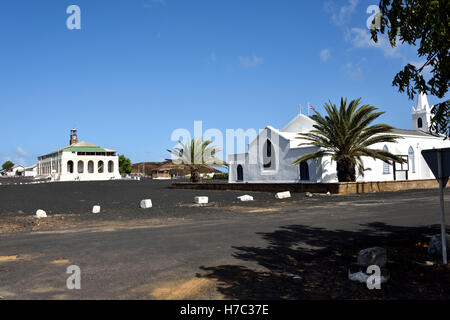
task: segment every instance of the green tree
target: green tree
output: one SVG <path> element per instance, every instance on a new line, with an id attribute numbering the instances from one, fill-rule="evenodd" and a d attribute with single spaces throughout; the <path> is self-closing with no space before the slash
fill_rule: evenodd
<path id="1" fill-rule="evenodd" d="M 315 121 L 314 129 L 307 133 L 301 133 L 298 138 L 308 141 L 299 145 L 312 145 L 321 148 L 317 151 L 306 155 L 298 159 L 294 163 L 296 164 L 309 159 L 320 158 L 326 156 L 331 156 L 332 160 L 336 162 L 336 169 L 339 182 L 352 182 L 356 181 L 356 167 L 360 175 L 364 175 L 364 166 L 362 158 L 364 156 L 382 160 L 391 163 L 394 161 L 402 163 L 405 161 L 401 158 L 386 151 L 368 148 L 377 143 L 390 142 L 394 142 L 401 137 L 395 135 L 391 133 L 393 129 L 390 125 L 380 124 L 369 125 L 384 112 L 376 112 L 377 108 L 369 105 L 365 105 L 359 106 L 361 98 L 351 101 L 347 106 L 347 99 L 341 98 L 339 109 L 334 103 L 329 102 L 324 105 L 327 114 L 324 118 L 317 110 L 311 118 Z"/>
<path id="2" fill-rule="evenodd" d="M 2 170 L 6 170 L 7 171 L 13 168 L 14 167 L 14 163 L 10 161 L 6 161 L 2 166 Z"/>
<path id="3" fill-rule="evenodd" d="M 221 167 L 225 167 L 225 163 L 214 155 L 221 150 L 212 145 L 212 141 L 208 140 L 204 141 L 203 138 L 195 139 L 197 138 L 192 138 L 189 144 L 183 144 L 179 139 L 178 142 L 181 147 L 167 151 L 171 153 L 173 166 L 181 169 L 185 169 L 189 170 L 191 174 L 190 178 L 191 182 L 201 182 L 200 169 L 202 168 Z"/>
<path id="4" fill-rule="evenodd" d="M 396 46 L 397 42 L 406 43 L 419 46 L 417 52 L 418 56 L 426 60 L 420 67 L 408 64 L 394 77 L 393 85 L 398 87 L 400 92 L 406 92 L 411 100 L 419 91 L 432 94 L 440 99 L 444 98 L 448 88 L 450 68 L 449 54 L 450 44 L 449 22 L 450 2 L 446 0 L 380 0 L 380 14 L 374 18 L 371 29 L 372 39 L 377 43 L 379 34 L 387 34 L 392 47 Z M 450 136 L 450 99 L 435 105 L 432 109 L 432 119 L 431 130 Z M 428 66 L 431 70 L 432 77 L 426 82 L 421 72 Z"/>
<path id="5" fill-rule="evenodd" d="M 130 159 L 125 157 L 124 155 L 120 155 L 119 158 L 119 170 L 120 174 L 130 174 L 132 170 L 131 161 Z"/>

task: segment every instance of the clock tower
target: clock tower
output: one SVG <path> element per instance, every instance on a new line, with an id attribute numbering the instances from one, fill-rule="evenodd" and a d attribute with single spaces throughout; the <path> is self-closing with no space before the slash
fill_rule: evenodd
<path id="1" fill-rule="evenodd" d="M 74 144 L 78 142 L 77 134 L 77 130 L 76 129 L 72 129 L 70 135 L 70 145 Z"/>

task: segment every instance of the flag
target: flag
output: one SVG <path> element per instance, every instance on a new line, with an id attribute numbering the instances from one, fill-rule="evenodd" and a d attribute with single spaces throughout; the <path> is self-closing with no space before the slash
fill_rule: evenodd
<path id="1" fill-rule="evenodd" d="M 308 108 L 311 109 L 315 111 L 314 107 L 308 103 Z"/>

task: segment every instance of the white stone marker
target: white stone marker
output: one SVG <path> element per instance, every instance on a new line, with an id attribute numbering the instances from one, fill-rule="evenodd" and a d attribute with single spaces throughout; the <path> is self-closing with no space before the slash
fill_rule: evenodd
<path id="1" fill-rule="evenodd" d="M 151 208 L 152 206 L 152 200 L 150 199 L 145 199 L 140 202 L 140 208 L 147 209 L 147 208 Z"/>
<path id="2" fill-rule="evenodd" d="M 195 203 L 198 204 L 207 204 L 208 202 L 208 197 L 206 196 L 196 196 L 195 199 Z"/>
<path id="3" fill-rule="evenodd" d="M 284 191 L 286 192 L 280 192 L 276 193 L 275 197 L 278 199 L 283 199 L 292 197 L 291 196 L 291 195 L 289 191 Z"/>
<path id="4" fill-rule="evenodd" d="M 252 201 L 255 199 L 252 196 L 248 195 L 244 195 L 242 196 L 236 197 L 242 201 Z"/>
<path id="5" fill-rule="evenodd" d="M 47 215 L 45 211 L 40 209 L 36 211 L 36 216 L 34 217 L 41 219 L 39 218 L 43 218 L 47 217 Z"/>
<path id="6" fill-rule="evenodd" d="M 92 213 L 100 213 L 101 211 L 101 207 L 98 205 L 94 206 L 93 205 Z"/>

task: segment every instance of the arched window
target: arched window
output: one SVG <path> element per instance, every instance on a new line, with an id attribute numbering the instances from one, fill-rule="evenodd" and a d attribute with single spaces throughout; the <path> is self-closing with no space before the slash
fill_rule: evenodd
<path id="1" fill-rule="evenodd" d="M 267 169 L 274 168 L 275 161 L 274 160 L 275 158 L 273 154 L 272 145 L 271 141 L 267 139 L 264 145 L 263 150 L 263 168 Z"/>
<path id="2" fill-rule="evenodd" d="M 309 181 L 310 180 L 309 175 L 309 167 L 307 162 L 305 161 L 301 161 L 299 167 L 300 165 L 300 180 L 307 181 Z"/>
<path id="3" fill-rule="evenodd" d="M 103 173 L 104 171 L 104 163 L 103 161 L 99 161 L 98 164 L 98 173 Z"/>
<path id="4" fill-rule="evenodd" d="M 417 120 L 417 126 L 418 128 L 422 128 L 423 126 L 422 118 L 419 117 Z"/>
<path id="5" fill-rule="evenodd" d="M 111 159 L 108 163 L 108 172 L 111 173 L 114 171 L 114 163 Z"/>
<path id="6" fill-rule="evenodd" d="M 414 150 L 411 145 L 408 150 L 408 154 L 409 168 L 414 174 L 415 172 L 415 165 Z"/>
<path id="7" fill-rule="evenodd" d="M 73 160 L 72 162 L 71 160 L 67 162 L 67 172 L 69 173 L 73 173 L 74 171 L 74 165 Z"/>
<path id="8" fill-rule="evenodd" d="M 78 173 L 83 173 L 84 171 L 84 165 L 83 161 L 79 160 L 81 161 L 78 161 Z"/>
<path id="9" fill-rule="evenodd" d="M 243 181 L 244 178 L 243 173 L 243 169 L 242 165 L 238 165 L 237 168 L 237 181 Z"/>
<path id="10" fill-rule="evenodd" d="M 93 161 L 89 161 L 88 164 L 88 173 L 94 173 L 94 163 Z"/>
<path id="11" fill-rule="evenodd" d="M 390 172 L 390 166 L 388 162 L 384 162 L 383 165 L 383 174 L 389 174 Z M 387 152 L 389 151 L 387 146 L 386 145 L 383 147 L 383 151 Z"/>

